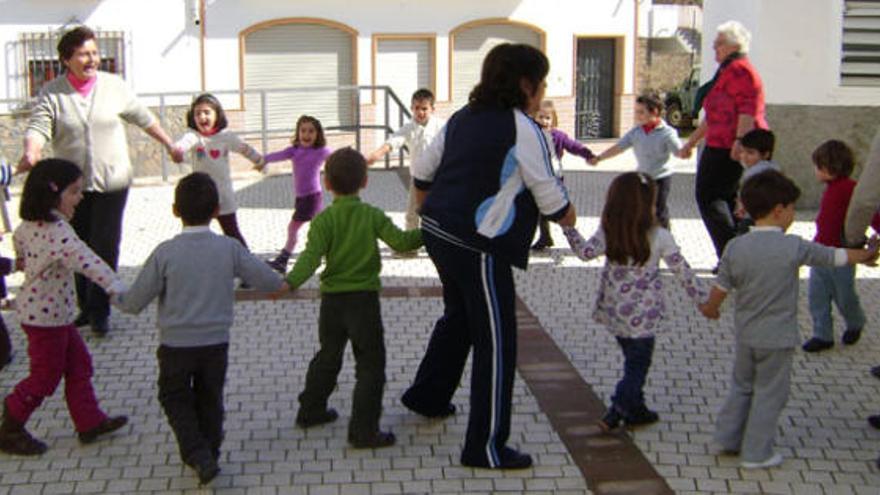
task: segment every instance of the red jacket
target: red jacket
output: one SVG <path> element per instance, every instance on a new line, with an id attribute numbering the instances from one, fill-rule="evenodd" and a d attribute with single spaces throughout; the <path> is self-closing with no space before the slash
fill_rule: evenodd
<path id="1" fill-rule="evenodd" d="M 756 70 L 745 56 L 733 61 L 722 70 L 715 84 L 707 95 L 703 103 L 707 125 L 705 140 L 707 146 L 727 149 L 732 148 L 736 135 L 738 116 L 744 114 L 753 116 L 755 120 L 755 128 L 769 128 L 765 118 L 765 108 L 763 84 Z"/>

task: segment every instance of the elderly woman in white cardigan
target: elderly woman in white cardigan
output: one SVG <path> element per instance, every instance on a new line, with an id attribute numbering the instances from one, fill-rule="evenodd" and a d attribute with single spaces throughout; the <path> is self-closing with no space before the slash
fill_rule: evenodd
<path id="1" fill-rule="evenodd" d="M 123 121 L 137 125 L 170 151 L 173 143 L 150 111 L 139 102 L 123 80 L 114 75 L 99 71 L 100 58 L 94 32 L 82 25 L 66 33 L 58 43 L 59 57 L 67 72 L 48 83 L 43 89 L 31 116 L 24 139 L 24 152 L 19 164 L 19 172 L 27 171 L 39 160 L 44 143 L 51 142 L 54 156 L 72 161 L 82 167 L 85 192 L 71 223 L 77 233 L 95 253 L 116 270 L 118 260 L 123 214 L 133 174 Z M 76 323 L 80 326 L 91 324 L 92 330 L 99 336 L 108 333 L 110 308 L 107 294 L 100 287 L 77 275 L 76 289 L 80 313 Z"/>

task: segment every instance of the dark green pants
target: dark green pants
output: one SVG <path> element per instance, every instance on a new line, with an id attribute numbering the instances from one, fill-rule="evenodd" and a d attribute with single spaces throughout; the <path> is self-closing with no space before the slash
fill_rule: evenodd
<path id="1" fill-rule="evenodd" d="M 320 414 L 327 409 L 327 401 L 336 386 L 347 341 L 351 340 L 355 363 L 356 382 L 353 393 L 353 402 L 349 430 L 349 439 L 368 436 L 378 431 L 385 380 L 385 356 L 384 335 L 378 291 L 322 294 L 318 328 L 320 348 L 311 361 L 307 372 L 305 390 L 299 395 L 300 409 L 299 416 Z"/>

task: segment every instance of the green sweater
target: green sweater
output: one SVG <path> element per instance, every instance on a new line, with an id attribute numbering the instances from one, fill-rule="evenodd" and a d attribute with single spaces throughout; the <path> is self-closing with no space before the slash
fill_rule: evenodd
<path id="1" fill-rule="evenodd" d="M 404 231 L 395 226 L 390 219 L 382 210 L 362 202 L 357 195 L 336 196 L 331 205 L 313 219 L 309 231 L 306 245 L 286 279 L 289 286 L 295 289 L 308 280 L 320 265 L 322 257 L 326 257 L 326 265 L 320 276 L 320 289 L 322 293 L 334 293 L 360 291 L 378 291 L 381 287 L 379 276 L 381 263 L 376 239 L 380 239 L 395 251 L 409 251 L 422 246 L 421 230 Z"/>

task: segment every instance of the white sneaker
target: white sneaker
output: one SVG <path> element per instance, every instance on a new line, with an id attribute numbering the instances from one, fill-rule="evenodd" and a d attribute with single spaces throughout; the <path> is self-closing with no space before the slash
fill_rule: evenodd
<path id="1" fill-rule="evenodd" d="M 771 457 L 763 461 L 757 462 L 750 462 L 744 461 L 740 463 L 740 467 L 744 469 L 761 469 L 774 467 L 780 465 L 784 460 L 782 455 L 778 453 L 774 453 Z"/>

